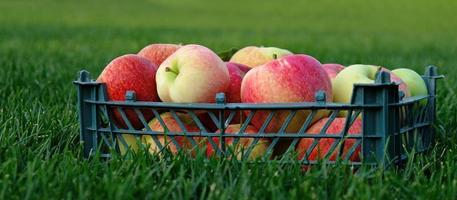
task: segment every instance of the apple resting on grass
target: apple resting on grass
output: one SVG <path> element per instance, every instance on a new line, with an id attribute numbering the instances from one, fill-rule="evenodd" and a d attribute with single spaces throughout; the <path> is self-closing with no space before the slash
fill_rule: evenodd
<path id="1" fill-rule="evenodd" d="M 245 137 L 239 139 L 237 144 L 235 147 L 234 140 L 236 138 L 230 137 L 225 138 L 226 149 L 229 153 L 231 150 L 233 154 L 238 158 L 236 159 L 241 160 L 254 141 L 254 138 Z M 270 142 L 268 139 L 262 138 L 255 145 L 252 149 L 248 157 L 248 160 L 254 160 L 260 158 L 265 155 L 267 149 L 268 149 Z M 243 133 L 239 133 L 241 128 L 241 124 L 232 124 L 226 128 L 225 132 L 229 134 L 257 134 L 258 130 L 254 127 L 249 124 Z M 216 152 L 208 140 L 207 149 L 206 153 L 208 157 L 215 156 Z M 219 141 L 219 137 L 213 137 L 212 139 L 216 145 L 220 148 Z"/>
<path id="2" fill-rule="evenodd" d="M 240 63 L 252 68 L 265 64 L 273 60 L 283 57 L 287 55 L 292 55 L 293 53 L 287 50 L 274 47 L 261 47 L 250 46 L 243 48 L 238 51 L 231 57 L 230 62 Z"/>
<path id="3" fill-rule="evenodd" d="M 331 138 L 322 138 L 315 147 L 310 153 L 307 157 L 307 160 L 314 161 L 323 159 L 328 156 L 330 161 L 335 161 L 338 154 L 339 146 L 329 155 L 327 155 L 335 141 L 335 139 Z M 313 143 L 315 139 L 311 138 L 305 138 L 301 139 L 296 148 L 298 155 L 298 159 L 300 160 L 304 158 L 306 153 Z M 330 125 L 327 130 L 325 134 L 340 134 L 344 129 L 346 119 L 345 117 L 336 118 Z M 310 134 L 319 134 L 329 118 L 323 118 L 311 126 L 306 132 Z M 357 118 L 349 129 L 348 134 L 352 135 L 357 134 L 361 134 L 362 130 L 362 122 L 360 118 Z M 345 159 L 349 151 L 356 143 L 356 139 L 346 139 L 344 143 L 343 151 L 341 159 Z M 353 154 L 349 158 L 350 161 L 360 161 L 360 155 L 361 145 L 358 145 L 355 150 Z"/>
<path id="4" fill-rule="evenodd" d="M 402 81 L 399 77 L 392 73 L 388 70 L 379 66 L 358 64 L 349 66 L 344 69 L 338 74 L 334 80 L 333 85 L 333 95 L 334 102 L 346 103 L 350 103 L 352 96 L 353 88 L 354 84 L 361 83 L 374 83 L 378 72 L 383 71 L 389 72 L 391 76 L 391 80 L 399 85 L 399 90 L 405 93 L 405 97 L 409 97 L 410 93 L 407 84 Z"/>
<path id="5" fill-rule="evenodd" d="M 173 116 L 171 112 L 167 112 L 160 115 L 160 116 L 167 128 L 163 127 L 158 118 L 155 118 L 149 122 L 149 126 L 152 131 L 162 132 L 166 134 L 170 132 L 179 133 L 183 133 L 183 129 L 180 127 L 179 123 Z M 201 131 L 189 115 L 177 112 L 176 114 L 184 126 L 188 133 L 191 132 L 199 132 Z M 174 138 L 178 144 L 184 152 L 192 152 L 192 155 L 195 155 L 197 147 L 194 148 L 191 142 L 191 140 L 184 136 L 175 136 Z M 162 148 L 166 146 L 169 151 L 174 155 L 178 154 L 179 149 L 172 140 L 170 136 L 157 136 L 157 138 L 162 146 Z M 153 154 L 155 153 L 159 153 L 161 150 L 154 140 L 152 136 L 144 135 L 142 139 L 146 146 L 149 146 L 149 152 Z M 203 138 L 199 137 L 193 137 L 197 145 L 200 145 Z"/>
<path id="6" fill-rule="evenodd" d="M 136 94 L 136 100 L 141 101 L 146 101 L 155 102 L 159 100 L 156 90 L 156 80 L 155 82 L 157 66 L 144 58 L 136 55 L 125 55 L 117 58 L 110 62 L 99 76 L 97 82 L 105 83 L 107 91 L 108 99 L 116 101 L 124 101 L 126 92 L 129 91 L 134 91 Z M 124 109 L 125 114 L 132 125 L 134 129 L 140 129 L 144 127 L 134 110 L 130 109 Z M 126 128 L 127 126 L 117 109 L 113 109 L 115 124 L 122 128 Z M 152 117 L 152 112 L 143 110 L 142 112 L 146 120 L 149 121 Z"/>
<path id="7" fill-rule="evenodd" d="M 157 89 L 161 100 L 165 102 L 188 103 L 211 103 L 215 102 L 215 95 L 220 92 L 225 92 L 230 83 L 230 79 L 228 70 L 224 62 L 212 51 L 204 46 L 196 45 L 187 45 L 180 48 L 163 62 L 160 66 L 157 72 Z"/>
<path id="8" fill-rule="evenodd" d="M 333 84 L 333 82 L 337 74 L 344 69 L 344 66 L 339 64 L 322 64 L 322 66 L 326 72 L 330 79 Z"/>
<path id="9" fill-rule="evenodd" d="M 328 103 L 332 101 L 332 93 L 330 80 L 318 61 L 312 57 L 307 55 L 289 55 L 250 70 L 245 76 L 242 82 L 241 93 L 242 102 L 247 103 L 279 103 L 302 102 L 315 102 L 315 93 L 322 89 L 326 94 Z M 290 133 L 297 132 L 311 111 L 300 110 L 296 114 L 287 128 L 286 131 Z M 273 119 L 266 128 L 265 132 L 277 132 L 290 112 L 286 111 L 277 111 Z M 255 115 L 251 122 L 256 128 L 260 128 L 268 115 L 267 111 L 259 111 Z M 316 120 L 324 116 L 316 115 Z"/>
<path id="10" fill-rule="evenodd" d="M 139 51 L 137 55 L 141 56 L 147 59 L 151 62 L 156 64 L 157 66 L 161 65 L 163 61 L 171 55 L 181 47 L 181 45 L 171 44 L 150 44 Z"/>
<path id="11" fill-rule="evenodd" d="M 425 82 L 419 74 L 414 71 L 410 69 L 402 68 L 398 69 L 396 69 L 391 72 L 402 79 L 407 85 L 409 89 L 411 97 L 412 96 L 424 96 L 428 95 L 428 90 Z M 421 99 L 421 104 L 426 104 L 427 100 L 426 99 L 422 100 Z"/>

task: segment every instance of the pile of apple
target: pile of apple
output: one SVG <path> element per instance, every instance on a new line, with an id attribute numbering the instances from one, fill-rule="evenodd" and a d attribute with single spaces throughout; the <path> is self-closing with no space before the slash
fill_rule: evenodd
<path id="1" fill-rule="evenodd" d="M 427 95 L 427 87 L 421 76 L 412 70 L 404 68 L 391 71 L 379 66 L 358 64 L 345 67 L 338 64 L 322 64 L 310 55 L 294 54 L 288 50 L 271 47 L 257 47 L 251 46 L 240 49 L 231 58 L 229 62 L 224 62 L 218 55 L 208 48 L 198 45 L 150 44 L 137 53 L 120 56 L 109 63 L 96 81 L 105 83 L 109 100 L 124 101 L 126 92 L 135 91 L 137 101 L 187 103 L 214 103 L 216 94 L 224 92 L 228 103 L 270 103 L 315 102 L 315 92 L 324 91 L 328 102 L 350 103 L 354 83 L 374 83 L 375 76 L 380 71 L 390 72 L 392 80 L 398 84 L 405 97 Z M 155 118 L 152 111 L 144 110 L 141 113 L 148 122 L 151 130 L 163 132 L 183 132 L 175 117 L 180 119 L 188 132 L 201 132 L 196 123 L 187 112 L 177 112 L 175 116 L 169 112 L 164 112 L 159 115 L 167 127 L 165 131 L 159 119 Z M 194 137 L 193 140 L 185 137 L 175 137 L 175 142 L 168 137 L 160 136 L 157 140 L 175 155 L 180 148 L 175 145 L 177 141 L 181 149 L 195 154 L 195 147 L 206 148 L 206 154 L 210 157 L 216 154 L 213 145 L 219 144 L 218 137 L 211 141 L 203 137 Z M 151 136 L 136 137 L 132 135 L 123 134 L 124 140 L 131 150 L 136 150 L 140 144 L 146 145 L 151 153 L 157 153 L 161 150 Z M 118 127 L 140 129 L 145 128 L 134 111 L 126 109 L 125 113 L 129 122 L 125 122 L 119 112 L 113 111 L 115 123 Z M 328 151 L 335 139 L 321 139 L 316 147 L 307 156 L 308 161 L 330 156 L 330 160 L 335 160 L 337 151 L 332 155 L 327 155 Z M 259 111 L 253 118 L 249 126 L 240 134 L 256 134 L 268 116 L 268 111 Z M 309 110 L 299 110 L 294 116 L 285 131 L 289 133 L 297 132 L 310 114 Z M 239 159 L 242 151 L 253 143 L 254 139 L 245 137 L 234 144 L 234 138 L 226 138 L 226 146 L 234 151 Z M 290 112 L 278 110 L 264 132 L 271 133 L 278 132 Z M 318 134 L 328 119 L 328 111 L 320 111 L 313 117 L 313 123 L 306 132 L 312 134 Z M 265 154 L 271 142 L 263 137 L 256 144 L 249 155 L 249 159 L 255 159 Z M 304 157 L 308 148 L 312 146 L 314 139 L 306 138 L 300 140 L 295 149 L 299 159 Z M 344 129 L 345 117 L 340 115 L 328 127 L 327 134 L 338 134 Z M 241 126 L 239 118 L 227 127 L 226 133 L 239 134 Z M 275 147 L 274 152 L 283 152 L 290 146 L 291 140 L 281 140 Z M 349 134 L 361 134 L 361 120 L 357 119 L 349 130 Z M 343 148 L 343 156 L 355 143 L 354 139 L 348 139 Z M 353 162 L 359 160 L 359 146 L 350 158 Z M 128 150 L 120 143 L 120 149 L 123 154 Z M 198 116 L 205 115 L 203 110 Z"/>

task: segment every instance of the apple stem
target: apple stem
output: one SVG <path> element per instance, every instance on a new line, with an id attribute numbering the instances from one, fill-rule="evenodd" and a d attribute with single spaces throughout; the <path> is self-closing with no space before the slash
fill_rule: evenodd
<path id="1" fill-rule="evenodd" d="M 278 57 L 278 55 L 277 54 L 273 54 L 273 59 L 277 59 Z"/>
<path id="2" fill-rule="evenodd" d="M 174 69 L 172 69 L 168 67 L 166 67 L 165 70 L 167 72 L 171 72 L 175 74 L 178 74 L 178 72 L 173 70 Z"/>

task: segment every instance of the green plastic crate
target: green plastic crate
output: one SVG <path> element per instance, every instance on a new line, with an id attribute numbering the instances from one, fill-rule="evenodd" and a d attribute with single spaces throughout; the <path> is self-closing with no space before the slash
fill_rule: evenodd
<path id="1" fill-rule="evenodd" d="M 164 146 L 158 143 L 157 136 L 168 136 L 171 142 L 180 147 L 175 137 L 185 137 L 189 139 L 194 148 L 201 148 L 193 138 L 197 137 L 208 138 L 209 143 L 215 150 L 218 156 L 225 157 L 230 155 L 224 138 L 229 137 L 234 138 L 235 144 L 241 138 L 254 138 L 254 143 L 244 151 L 240 160 L 247 160 L 253 146 L 257 144 L 262 137 L 272 141 L 266 153 L 260 161 L 268 161 L 272 158 L 271 154 L 280 141 L 288 141 L 289 146 L 284 155 L 292 155 L 300 138 L 311 138 L 313 143 L 306 152 L 307 156 L 315 148 L 322 139 L 334 139 L 331 147 L 324 160 L 308 160 L 306 156 L 301 159 L 282 159 L 283 162 L 300 162 L 305 165 L 314 164 L 321 162 L 332 163 L 340 162 L 352 165 L 379 165 L 388 166 L 392 164 L 399 165 L 405 160 L 410 152 L 420 153 L 432 148 L 435 141 L 434 123 L 436 116 L 436 80 L 443 77 L 437 73 L 437 66 L 428 66 L 423 77 L 427 85 L 429 94 L 426 96 L 403 98 L 396 84 L 390 81 L 390 75 L 385 72 L 378 73 L 374 84 L 357 84 L 354 88 L 351 104 L 329 103 L 325 101 L 325 93 L 321 92 L 315 93 L 316 102 L 262 104 L 226 103 L 224 93 L 215 95 L 216 103 L 212 104 L 204 103 L 185 104 L 154 102 L 143 102 L 135 100 L 135 93 L 130 91 L 126 93 L 126 101 L 112 101 L 107 98 L 105 86 L 92 80 L 88 72 L 83 70 L 79 74 L 79 78 L 74 82 L 77 88 L 78 98 L 78 108 L 80 127 L 80 139 L 83 143 L 84 157 L 89 157 L 97 152 L 104 157 L 110 157 L 112 153 L 119 152 L 120 145 L 127 145 L 121 134 L 129 134 L 137 136 L 146 135 L 152 136 L 158 147 L 165 151 Z M 147 112 L 158 119 L 166 131 L 167 129 L 159 114 L 164 111 L 169 112 L 183 129 L 183 125 L 176 113 L 181 112 L 187 113 L 201 131 L 193 132 L 185 130 L 181 132 L 163 132 L 153 131 L 147 126 L 148 122 L 143 114 Z M 320 134 L 312 134 L 306 133 L 307 128 L 311 126 L 312 118 L 317 112 L 327 110 L 329 119 Z M 243 133 L 256 113 L 261 111 L 267 112 L 268 116 L 258 134 L 248 135 Z M 285 131 L 295 114 L 301 110 L 306 110 L 311 112 L 299 131 L 294 133 L 289 133 Z M 344 130 L 337 134 L 326 134 L 326 127 L 342 112 L 347 113 Z M 264 130 L 279 111 L 288 115 L 278 132 L 267 134 Z M 226 127 L 231 123 L 235 116 L 242 112 L 247 114 L 243 121 L 240 133 L 236 134 L 225 134 Z M 358 134 L 348 134 L 349 128 L 358 117 L 362 119 L 362 132 Z M 197 114 L 202 111 L 206 111 L 213 130 L 209 130 L 208 126 L 204 126 L 202 120 Z M 133 112 L 140 121 L 143 128 L 137 129 L 133 128 L 129 117 Z M 348 139 L 355 141 L 354 145 L 343 155 L 342 147 Z M 113 113 L 118 111 L 124 122 L 122 127 L 114 120 Z M 360 147 L 360 160 L 353 161 L 349 159 L 355 152 Z M 335 152 L 339 155 L 335 161 L 327 159 Z M 215 137 L 219 138 L 219 145 L 212 141 Z M 275 158 L 280 159 L 285 157 L 280 156 Z M 427 103 L 423 104 L 425 98 Z"/>

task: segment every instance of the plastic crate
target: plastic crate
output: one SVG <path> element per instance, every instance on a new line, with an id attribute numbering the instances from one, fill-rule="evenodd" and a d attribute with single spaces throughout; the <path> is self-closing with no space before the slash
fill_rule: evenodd
<path id="1" fill-rule="evenodd" d="M 304 153 L 308 155 L 324 140 L 331 141 L 331 146 L 323 158 L 319 160 L 309 160 L 306 155 L 301 159 L 286 159 L 280 156 L 274 158 L 287 162 L 300 162 L 306 165 L 322 162 L 333 163 L 340 162 L 352 165 L 380 165 L 401 164 L 410 153 L 418 153 L 423 152 L 433 147 L 435 137 L 434 124 L 436 116 L 436 79 L 443 77 L 437 74 L 437 67 L 428 66 L 423 77 L 430 92 L 427 96 L 404 98 L 402 93 L 398 91 L 398 86 L 390 81 L 390 75 L 385 72 L 378 73 L 377 78 L 374 84 L 358 84 L 354 86 L 351 104 L 329 103 L 325 101 L 325 93 L 319 91 L 315 96 L 316 102 L 261 104 L 225 103 L 225 97 L 222 93 L 216 95 L 216 104 L 202 103 L 184 104 L 157 102 L 147 102 L 135 101 L 135 92 L 126 92 L 126 101 L 110 101 L 107 97 L 104 84 L 91 80 L 88 72 L 83 70 L 79 74 L 78 80 L 74 82 L 77 88 L 78 98 L 78 108 L 80 127 L 80 138 L 83 143 L 84 157 L 89 157 L 97 152 L 104 157 L 110 157 L 113 151 L 119 151 L 121 145 L 127 145 L 122 134 L 128 134 L 137 136 L 150 135 L 161 150 L 166 150 L 165 145 L 177 145 L 176 148 L 180 148 L 177 138 L 184 137 L 189 140 L 193 148 L 204 148 L 196 143 L 195 138 L 207 138 L 206 143 L 214 148 L 217 155 L 222 157 L 230 155 L 226 142 L 226 138 L 233 138 L 234 143 L 239 142 L 240 138 L 253 138 L 252 144 L 244 150 L 240 160 L 248 160 L 253 147 L 258 144 L 260 139 L 266 139 L 270 142 L 266 153 L 259 161 L 267 161 L 272 159 L 272 153 L 280 143 L 288 145 L 282 155 L 289 155 L 295 151 L 296 146 L 300 139 L 307 138 L 311 139 L 312 144 Z M 168 130 L 160 115 L 163 112 L 169 112 L 183 130 L 182 132 L 160 131 L 152 131 L 144 115 L 145 111 L 158 119 L 164 130 Z M 319 134 L 310 134 L 305 132 L 311 125 L 316 114 L 325 111 L 328 115 L 329 119 Z M 245 129 L 258 113 L 266 114 L 264 123 L 257 134 L 244 134 Z M 346 114 L 344 128 L 340 133 L 332 134 L 326 133 L 326 129 L 333 120 L 342 113 Z M 240 113 L 245 113 L 240 132 L 236 134 L 227 134 L 225 130 Z M 300 130 L 296 132 L 287 132 L 287 127 L 292 120 L 296 119 L 296 114 L 305 111 L 310 113 L 306 118 L 298 120 L 302 122 Z M 191 131 L 185 130 L 183 123 L 176 113 L 186 113 L 198 127 L 199 131 Z M 266 127 L 279 114 L 287 116 L 277 132 L 265 132 Z M 362 128 L 360 134 L 348 134 L 349 129 L 356 119 L 361 119 Z M 138 118 L 144 128 L 134 129 L 130 120 L 132 113 Z M 124 121 L 124 127 L 115 122 L 113 112 L 117 112 Z M 167 136 L 169 143 L 163 144 L 157 139 L 161 136 Z M 343 148 L 349 139 L 353 145 L 343 153 Z M 207 114 L 206 122 L 199 116 L 203 111 Z M 356 160 L 349 159 L 358 152 L 360 159 Z M 208 123 L 215 128 L 211 130 L 204 124 Z M 328 159 L 332 155 L 337 155 L 337 159 Z M 212 138 L 218 138 L 217 143 Z"/>

